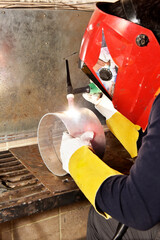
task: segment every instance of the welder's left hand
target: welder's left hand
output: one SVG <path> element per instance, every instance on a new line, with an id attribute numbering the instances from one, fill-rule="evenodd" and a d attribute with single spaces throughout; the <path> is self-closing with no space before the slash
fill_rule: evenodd
<path id="1" fill-rule="evenodd" d="M 112 102 L 108 97 L 103 94 L 101 98 L 98 94 L 96 94 L 84 93 L 83 96 L 86 100 L 94 104 L 96 109 L 106 118 L 106 120 L 110 119 L 117 111 L 114 107 L 113 103 Z"/>
<path id="2" fill-rule="evenodd" d="M 75 138 L 71 136 L 66 132 L 63 133 L 61 145 L 60 149 L 60 153 L 62 164 L 63 169 L 68 173 L 69 173 L 69 169 L 68 164 L 69 166 L 69 161 L 74 152 L 77 150 L 81 147 L 86 145 L 91 147 L 91 140 L 93 139 L 94 135 L 95 134 L 91 131 L 89 131 L 84 133 L 80 136 Z"/>

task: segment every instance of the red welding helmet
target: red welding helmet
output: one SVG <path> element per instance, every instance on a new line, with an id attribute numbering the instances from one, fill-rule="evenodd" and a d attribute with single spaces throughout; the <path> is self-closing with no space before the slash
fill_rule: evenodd
<path id="1" fill-rule="evenodd" d="M 151 107 L 156 95 L 160 92 L 160 47 L 158 42 L 152 31 L 141 26 L 138 19 L 136 19 L 135 11 L 132 4 L 131 0 L 121 0 L 125 8 L 125 2 L 132 5 L 131 6 L 127 5 L 126 14 L 128 10 L 127 20 L 107 13 L 107 5 L 112 3 L 97 3 L 96 8 L 90 20 L 81 43 L 80 56 L 80 67 L 88 76 L 101 90 L 101 91 L 111 99 L 116 109 L 134 123 L 140 126 L 144 129 L 146 128 Z"/>

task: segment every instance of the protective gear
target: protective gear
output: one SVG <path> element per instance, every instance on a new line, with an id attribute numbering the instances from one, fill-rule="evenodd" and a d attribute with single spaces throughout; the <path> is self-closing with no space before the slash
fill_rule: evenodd
<path id="1" fill-rule="evenodd" d="M 110 119 L 106 120 L 107 125 L 110 130 L 114 135 L 121 143 L 131 156 L 133 158 L 137 156 L 138 152 L 137 145 L 137 141 L 139 137 L 139 134 L 140 126 L 134 124 L 130 121 L 124 116 L 119 112 L 117 111 Z"/>
<path id="2" fill-rule="evenodd" d="M 97 93 L 93 94 L 88 93 L 84 93 L 81 95 L 85 98 L 84 99 L 90 102 L 95 105 L 95 103 L 96 105 L 101 97 L 101 94 Z"/>
<path id="3" fill-rule="evenodd" d="M 121 143 L 127 151 L 128 151 L 132 158 L 137 156 L 138 151 L 137 148 L 137 141 L 139 137 L 139 133 L 140 127 L 141 126 L 135 125 L 130 121 L 114 108 L 112 101 L 109 99 L 104 95 L 100 98 L 97 94 L 90 94 L 86 93 L 82 95 L 86 100 L 94 104 L 96 109 L 106 118 L 106 123 L 108 127 L 110 130 Z"/>
<path id="4" fill-rule="evenodd" d="M 80 67 L 87 75 L 100 89 L 103 93 L 111 99 L 115 108 L 132 122 L 135 124 L 140 126 L 144 129 L 146 128 L 151 107 L 156 95 L 156 93 L 160 87 L 160 76 L 159 72 L 160 66 L 160 48 L 157 40 L 152 31 L 133 22 L 129 22 L 134 18 L 131 16 L 130 21 L 109 14 L 108 10 L 108 6 L 115 3 L 98 3 L 88 25 L 83 38 L 80 51 Z M 121 1 L 123 4 L 126 0 Z M 140 25 L 140 21 L 137 21 Z"/>
<path id="5" fill-rule="evenodd" d="M 111 118 L 117 111 L 114 107 L 112 101 L 109 99 L 104 95 L 103 96 L 100 100 L 99 98 L 99 100 L 95 106 L 95 107 L 106 119 L 107 120 Z"/>
<path id="6" fill-rule="evenodd" d="M 96 209 L 95 202 L 97 192 L 103 182 L 108 178 L 112 176 L 122 174 L 117 171 L 111 168 L 107 165 L 100 159 L 86 146 L 83 146 L 77 150 L 71 157 L 69 163 L 69 170 L 71 175 L 79 187 L 90 202 L 95 208 L 98 212 L 98 209 Z M 107 218 L 111 217 L 108 214 L 99 212 L 102 214 Z"/>
<path id="7" fill-rule="evenodd" d="M 110 117 L 112 117 L 113 114 L 117 112 L 117 111 L 114 107 L 112 101 L 109 99 L 103 94 L 103 95 L 100 99 L 99 96 L 96 94 L 94 94 L 84 93 L 83 96 L 86 100 L 91 102 L 91 103 L 95 104 L 95 108 L 106 118 L 107 121 Z"/>
<path id="8" fill-rule="evenodd" d="M 78 138 L 74 138 L 71 136 L 66 132 L 63 133 L 61 145 L 60 150 L 60 154 L 62 162 L 62 166 L 64 170 L 68 173 L 69 173 L 68 164 L 71 157 L 74 152 L 81 147 L 86 145 L 91 147 L 91 142 L 90 142 L 93 138 L 94 137 L 94 133 L 90 131 L 84 133 Z"/>

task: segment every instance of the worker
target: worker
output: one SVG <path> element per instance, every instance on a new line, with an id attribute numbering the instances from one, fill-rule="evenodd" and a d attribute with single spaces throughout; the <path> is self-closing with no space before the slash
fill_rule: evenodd
<path id="1" fill-rule="evenodd" d="M 110 167 L 99 158 L 97 156 L 92 148 L 92 139 L 95 137 L 93 132 L 86 132 L 79 137 L 74 138 L 67 133 L 63 135 L 60 149 L 63 168 L 72 176 L 76 183 L 91 203 L 92 207 L 89 213 L 87 232 L 87 240 L 94 240 L 112 239 L 119 221 L 129 227 L 124 238 L 125 239 L 160 239 L 160 93 L 160 49 L 159 45 L 160 39 L 160 0 L 121 0 L 114 3 L 97 3 L 96 8 L 90 20 L 83 38 L 80 53 L 80 65 L 82 69 L 89 77 L 101 90 L 103 94 L 101 98 L 99 95 L 84 94 L 85 99 L 93 103 L 95 107 L 106 119 L 106 123 L 111 131 L 123 145 L 133 158 L 136 157 L 135 162 L 131 168 L 129 175 L 124 175 Z"/>

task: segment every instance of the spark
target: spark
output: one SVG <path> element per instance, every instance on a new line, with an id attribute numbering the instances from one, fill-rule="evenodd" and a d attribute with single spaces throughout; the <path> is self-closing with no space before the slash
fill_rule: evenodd
<path id="1" fill-rule="evenodd" d="M 79 119 L 80 115 L 80 113 L 78 109 L 73 106 L 69 106 L 67 111 L 66 112 L 66 113 L 70 118 Z"/>

